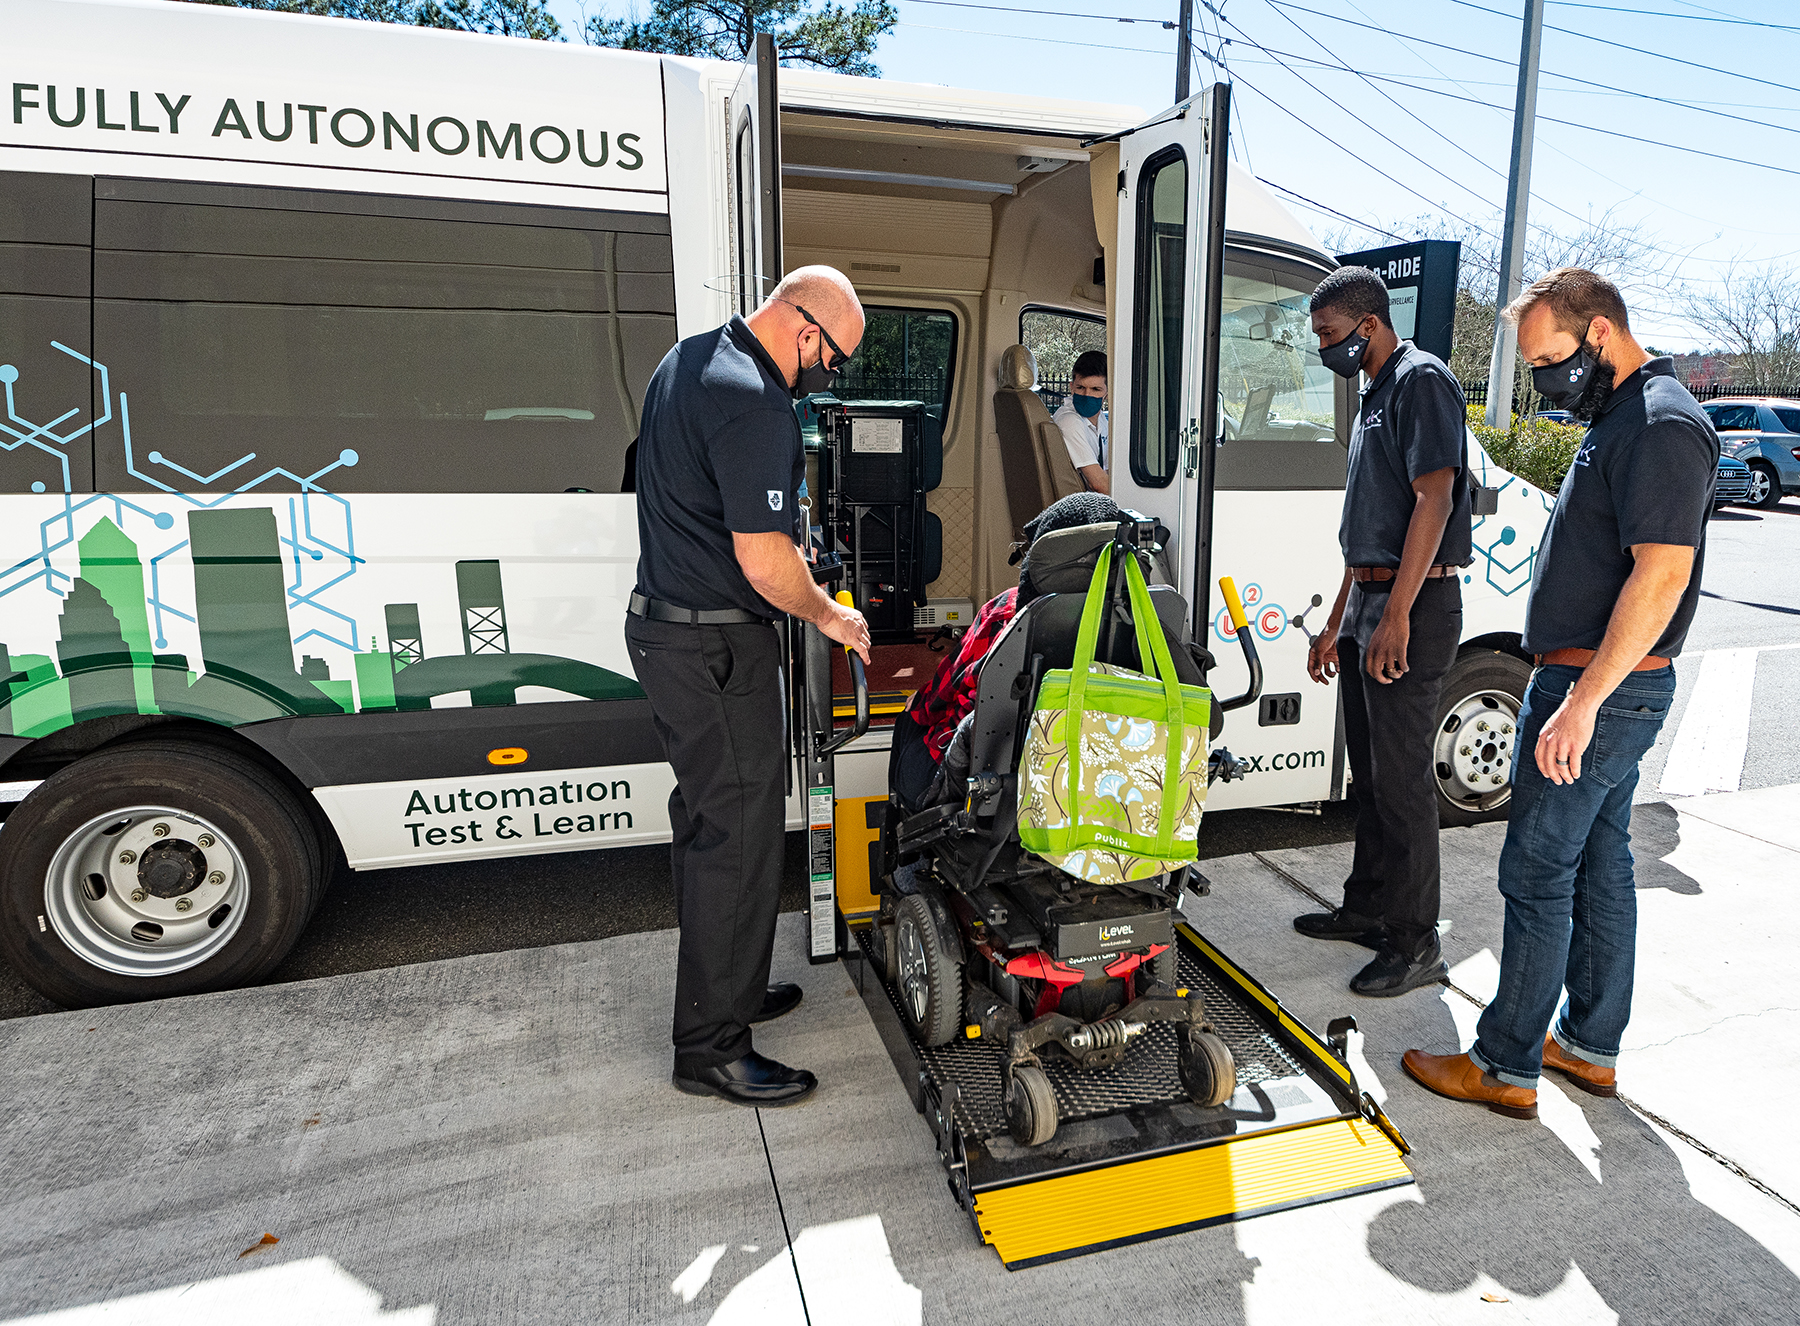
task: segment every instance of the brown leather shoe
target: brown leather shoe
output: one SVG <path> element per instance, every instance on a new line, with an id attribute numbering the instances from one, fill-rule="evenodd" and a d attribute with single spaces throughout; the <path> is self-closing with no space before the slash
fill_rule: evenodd
<path id="1" fill-rule="evenodd" d="M 1535 1119 L 1538 1115 L 1536 1090 L 1509 1085 L 1483 1072 L 1466 1053 L 1449 1056 L 1434 1055 L 1411 1049 L 1403 1055 L 1402 1063 L 1406 1073 L 1428 1089 L 1449 1098 L 1485 1104 L 1494 1112 L 1520 1119 Z"/>
<path id="2" fill-rule="evenodd" d="M 1595 1096 L 1610 1098 L 1617 1097 L 1616 1072 L 1614 1068 L 1592 1064 L 1571 1055 L 1551 1036 L 1547 1036 L 1543 1052 L 1543 1064 L 1545 1068 L 1553 1069 L 1565 1075 L 1579 1088 Z"/>

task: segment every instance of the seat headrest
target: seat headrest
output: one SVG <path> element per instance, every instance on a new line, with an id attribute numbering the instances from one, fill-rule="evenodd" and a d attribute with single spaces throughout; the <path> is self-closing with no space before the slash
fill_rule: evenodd
<path id="1" fill-rule="evenodd" d="M 1014 345 L 1004 350 L 1001 357 L 999 377 L 1002 388 L 1025 391 L 1033 390 L 1036 383 L 1036 369 L 1034 356 L 1024 345 Z"/>

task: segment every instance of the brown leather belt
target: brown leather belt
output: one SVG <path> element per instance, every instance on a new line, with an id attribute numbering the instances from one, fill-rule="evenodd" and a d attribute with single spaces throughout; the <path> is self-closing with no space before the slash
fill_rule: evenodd
<path id="1" fill-rule="evenodd" d="M 1585 668 L 1595 657 L 1597 651 L 1591 649 L 1565 648 L 1534 656 L 1538 665 L 1567 666 Z M 1630 670 L 1635 671 L 1654 670 L 1669 666 L 1671 660 L 1660 656 L 1646 656 Z"/>
<path id="2" fill-rule="evenodd" d="M 1358 583 L 1387 582 L 1395 578 L 1396 572 L 1393 568 L 1352 566 L 1348 568 L 1353 580 Z M 1460 568 L 1447 565 L 1434 565 L 1427 570 L 1425 579 L 1452 578 L 1460 573 Z"/>

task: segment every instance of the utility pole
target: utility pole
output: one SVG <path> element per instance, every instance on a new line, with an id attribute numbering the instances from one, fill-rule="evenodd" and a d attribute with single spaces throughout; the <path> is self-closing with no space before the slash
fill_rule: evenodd
<path id="1" fill-rule="evenodd" d="M 1508 428 L 1511 422 L 1516 346 L 1514 332 L 1498 314 L 1521 292 L 1539 73 L 1544 0 L 1525 0 L 1524 20 L 1507 203 L 1496 307 L 1496 322 L 1487 393 L 1486 421 L 1491 427 Z"/>
<path id="2" fill-rule="evenodd" d="M 1190 94 L 1190 75 L 1192 63 L 1192 32 L 1193 0 L 1181 0 L 1177 52 L 1177 65 L 1174 104 L 1186 101 Z"/>

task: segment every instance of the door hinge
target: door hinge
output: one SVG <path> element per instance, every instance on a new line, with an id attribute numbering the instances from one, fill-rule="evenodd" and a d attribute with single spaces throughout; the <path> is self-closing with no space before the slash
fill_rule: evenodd
<path id="1" fill-rule="evenodd" d="M 1117 180 L 1117 192 L 1123 195 L 1126 191 L 1127 185 L 1127 174 L 1125 170 L 1121 169 L 1118 173 Z"/>
<path id="2" fill-rule="evenodd" d="M 1190 419 L 1186 428 L 1182 430 L 1182 462 L 1185 477 L 1191 478 L 1197 475 L 1199 465 L 1198 456 L 1198 433 L 1197 420 Z"/>

